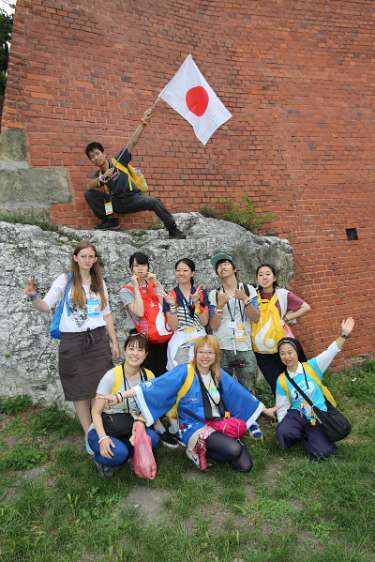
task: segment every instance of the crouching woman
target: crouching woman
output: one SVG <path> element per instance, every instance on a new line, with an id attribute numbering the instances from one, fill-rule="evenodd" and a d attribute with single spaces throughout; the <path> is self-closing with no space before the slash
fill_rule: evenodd
<path id="1" fill-rule="evenodd" d="M 274 417 L 275 408 L 268 409 L 247 390 L 230 375 L 220 368 L 220 348 L 217 338 L 210 334 L 197 340 L 194 351 L 194 357 L 191 363 L 180 365 L 157 379 L 139 384 L 123 393 L 123 399 L 135 398 L 148 425 L 152 424 L 175 405 L 179 423 L 181 439 L 186 446 L 186 451 L 189 458 L 203 470 L 206 466 L 206 458 L 221 462 L 228 462 L 233 469 L 244 472 L 250 471 L 253 463 L 247 447 L 237 438 L 216 430 L 211 422 L 224 422 L 231 418 L 245 429 L 250 427 L 262 413 Z"/>
<path id="2" fill-rule="evenodd" d="M 313 460 L 324 460 L 336 451 L 336 447 L 326 436 L 317 422 L 311 404 L 323 411 L 327 411 L 327 401 L 334 405 L 333 397 L 322 383 L 324 374 L 335 357 L 342 348 L 354 327 L 354 319 L 349 317 L 341 323 L 340 335 L 327 349 L 317 356 L 305 362 L 300 358 L 300 349 L 298 341 L 292 338 L 283 338 L 278 344 L 280 358 L 285 367 L 285 372 L 278 377 L 276 387 L 276 403 L 278 423 L 276 433 L 277 441 L 282 449 L 288 448 L 300 441 Z M 303 398 L 302 393 L 309 399 L 310 404 Z"/>
<path id="3" fill-rule="evenodd" d="M 95 460 L 98 471 L 106 477 L 111 477 L 115 468 L 125 463 L 133 454 L 133 440 L 135 436 L 135 429 L 134 420 L 144 421 L 136 400 L 130 396 L 119 402 L 118 398 L 144 381 L 152 380 L 154 376 L 152 372 L 142 368 L 142 364 L 147 356 L 148 344 L 146 337 L 142 334 L 135 334 L 129 336 L 125 342 L 124 349 L 125 360 L 124 365 L 118 365 L 105 373 L 97 388 L 97 393 L 92 410 L 93 423 L 88 431 L 88 442 L 95 454 Z M 160 433 L 165 431 L 160 421 L 156 420 L 153 429 L 147 427 L 146 431 L 151 440 L 153 449 L 158 445 L 160 438 L 158 432 L 154 429 L 159 429 Z M 101 395 L 113 395 L 117 398 L 108 403 Z"/>

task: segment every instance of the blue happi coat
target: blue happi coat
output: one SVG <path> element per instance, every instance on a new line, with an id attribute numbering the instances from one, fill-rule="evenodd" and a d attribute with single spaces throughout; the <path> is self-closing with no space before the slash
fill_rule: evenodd
<path id="1" fill-rule="evenodd" d="M 179 365 L 162 376 L 141 384 L 135 387 L 137 401 L 148 426 L 153 424 L 156 420 L 169 411 L 176 402 L 178 392 L 184 383 L 187 375 L 187 365 Z M 230 375 L 221 369 L 221 396 L 226 408 L 230 413 L 232 417 L 243 419 L 249 427 L 258 417 L 265 406 Z M 193 433 L 205 425 L 204 403 L 201 388 L 197 375 L 195 375 L 191 386 L 185 395 L 181 399 L 178 406 L 178 415 L 182 440 L 186 444 Z"/>

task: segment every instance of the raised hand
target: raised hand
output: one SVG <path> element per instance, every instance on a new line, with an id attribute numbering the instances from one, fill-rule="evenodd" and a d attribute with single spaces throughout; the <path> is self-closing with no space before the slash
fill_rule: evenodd
<path id="1" fill-rule="evenodd" d="M 32 275 L 27 281 L 23 291 L 25 295 L 30 296 L 32 296 L 36 294 L 37 292 L 37 287 L 36 280 Z"/>
<path id="2" fill-rule="evenodd" d="M 134 288 L 139 288 L 139 284 L 138 280 L 137 275 L 133 274 L 135 275 L 132 275 L 131 282 Z"/>
<path id="3" fill-rule="evenodd" d="M 350 335 L 355 325 L 355 322 L 353 318 L 352 317 L 348 317 L 348 318 L 343 320 L 341 324 L 341 334 L 347 337 L 348 336 Z"/>
<path id="4" fill-rule="evenodd" d="M 194 305 L 198 305 L 200 302 L 200 294 L 202 289 L 199 285 L 196 290 L 191 296 L 192 302 Z"/>
<path id="5" fill-rule="evenodd" d="M 222 308 L 226 305 L 229 300 L 229 295 L 227 295 L 224 291 L 220 290 L 217 293 L 217 306 L 220 308 Z"/>
<path id="6" fill-rule="evenodd" d="M 242 300 L 244 302 L 248 300 L 249 298 L 244 289 L 242 288 L 237 288 L 235 291 L 235 296 L 238 300 Z"/>

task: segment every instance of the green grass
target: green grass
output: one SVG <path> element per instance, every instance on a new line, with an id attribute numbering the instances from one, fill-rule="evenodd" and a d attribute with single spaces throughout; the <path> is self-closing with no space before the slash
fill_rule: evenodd
<path id="1" fill-rule="evenodd" d="M 300 447 L 283 452 L 278 449 L 274 437 L 274 427 L 266 420 L 262 421 L 266 439 L 260 443 L 247 440 L 254 459 L 254 468 L 251 474 L 238 474 L 225 465 L 213 465 L 206 474 L 199 473 L 185 456 L 183 449 L 172 451 L 161 448 L 157 451 L 158 475 L 154 483 L 137 480 L 127 464 L 110 480 L 102 479 L 84 453 L 79 426 L 54 407 L 45 409 L 35 408 L 24 397 L 2 400 L 0 406 L 0 561 L 9 562 L 271 562 L 374 562 L 375 494 L 375 424 L 373 412 L 375 400 L 375 362 L 365 366 L 348 372 L 327 375 L 329 385 L 340 405 L 353 422 L 353 432 L 338 448 L 337 454 L 325 463 L 311 463 Z M 258 396 L 269 403 L 270 396 L 266 385 L 259 385 Z M 145 513 L 142 506 L 146 501 L 149 512 Z"/>

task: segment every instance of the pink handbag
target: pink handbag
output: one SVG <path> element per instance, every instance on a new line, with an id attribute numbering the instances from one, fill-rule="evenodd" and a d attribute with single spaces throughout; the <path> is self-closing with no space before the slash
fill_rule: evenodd
<path id="1" fill-rule="evenodd" d="M 135 431 L 133 465 L 133 471 L 139 478 L 149 480 L 154 480 L 157 473 L 157 465 L 153 454 L 150 437 L 146 434 L 145 426 L 142 422 L 134 421 Z"/>
<path id="2" fill-rule="evenodd" d="M 206 424 L 213 429 L 235 439 L 239 439 L 245 435 L 248 430 L 245 422 L 241 419 L 236 418 L 232 417 L 228 417 L 221 420 L 207 420 Z"/>

